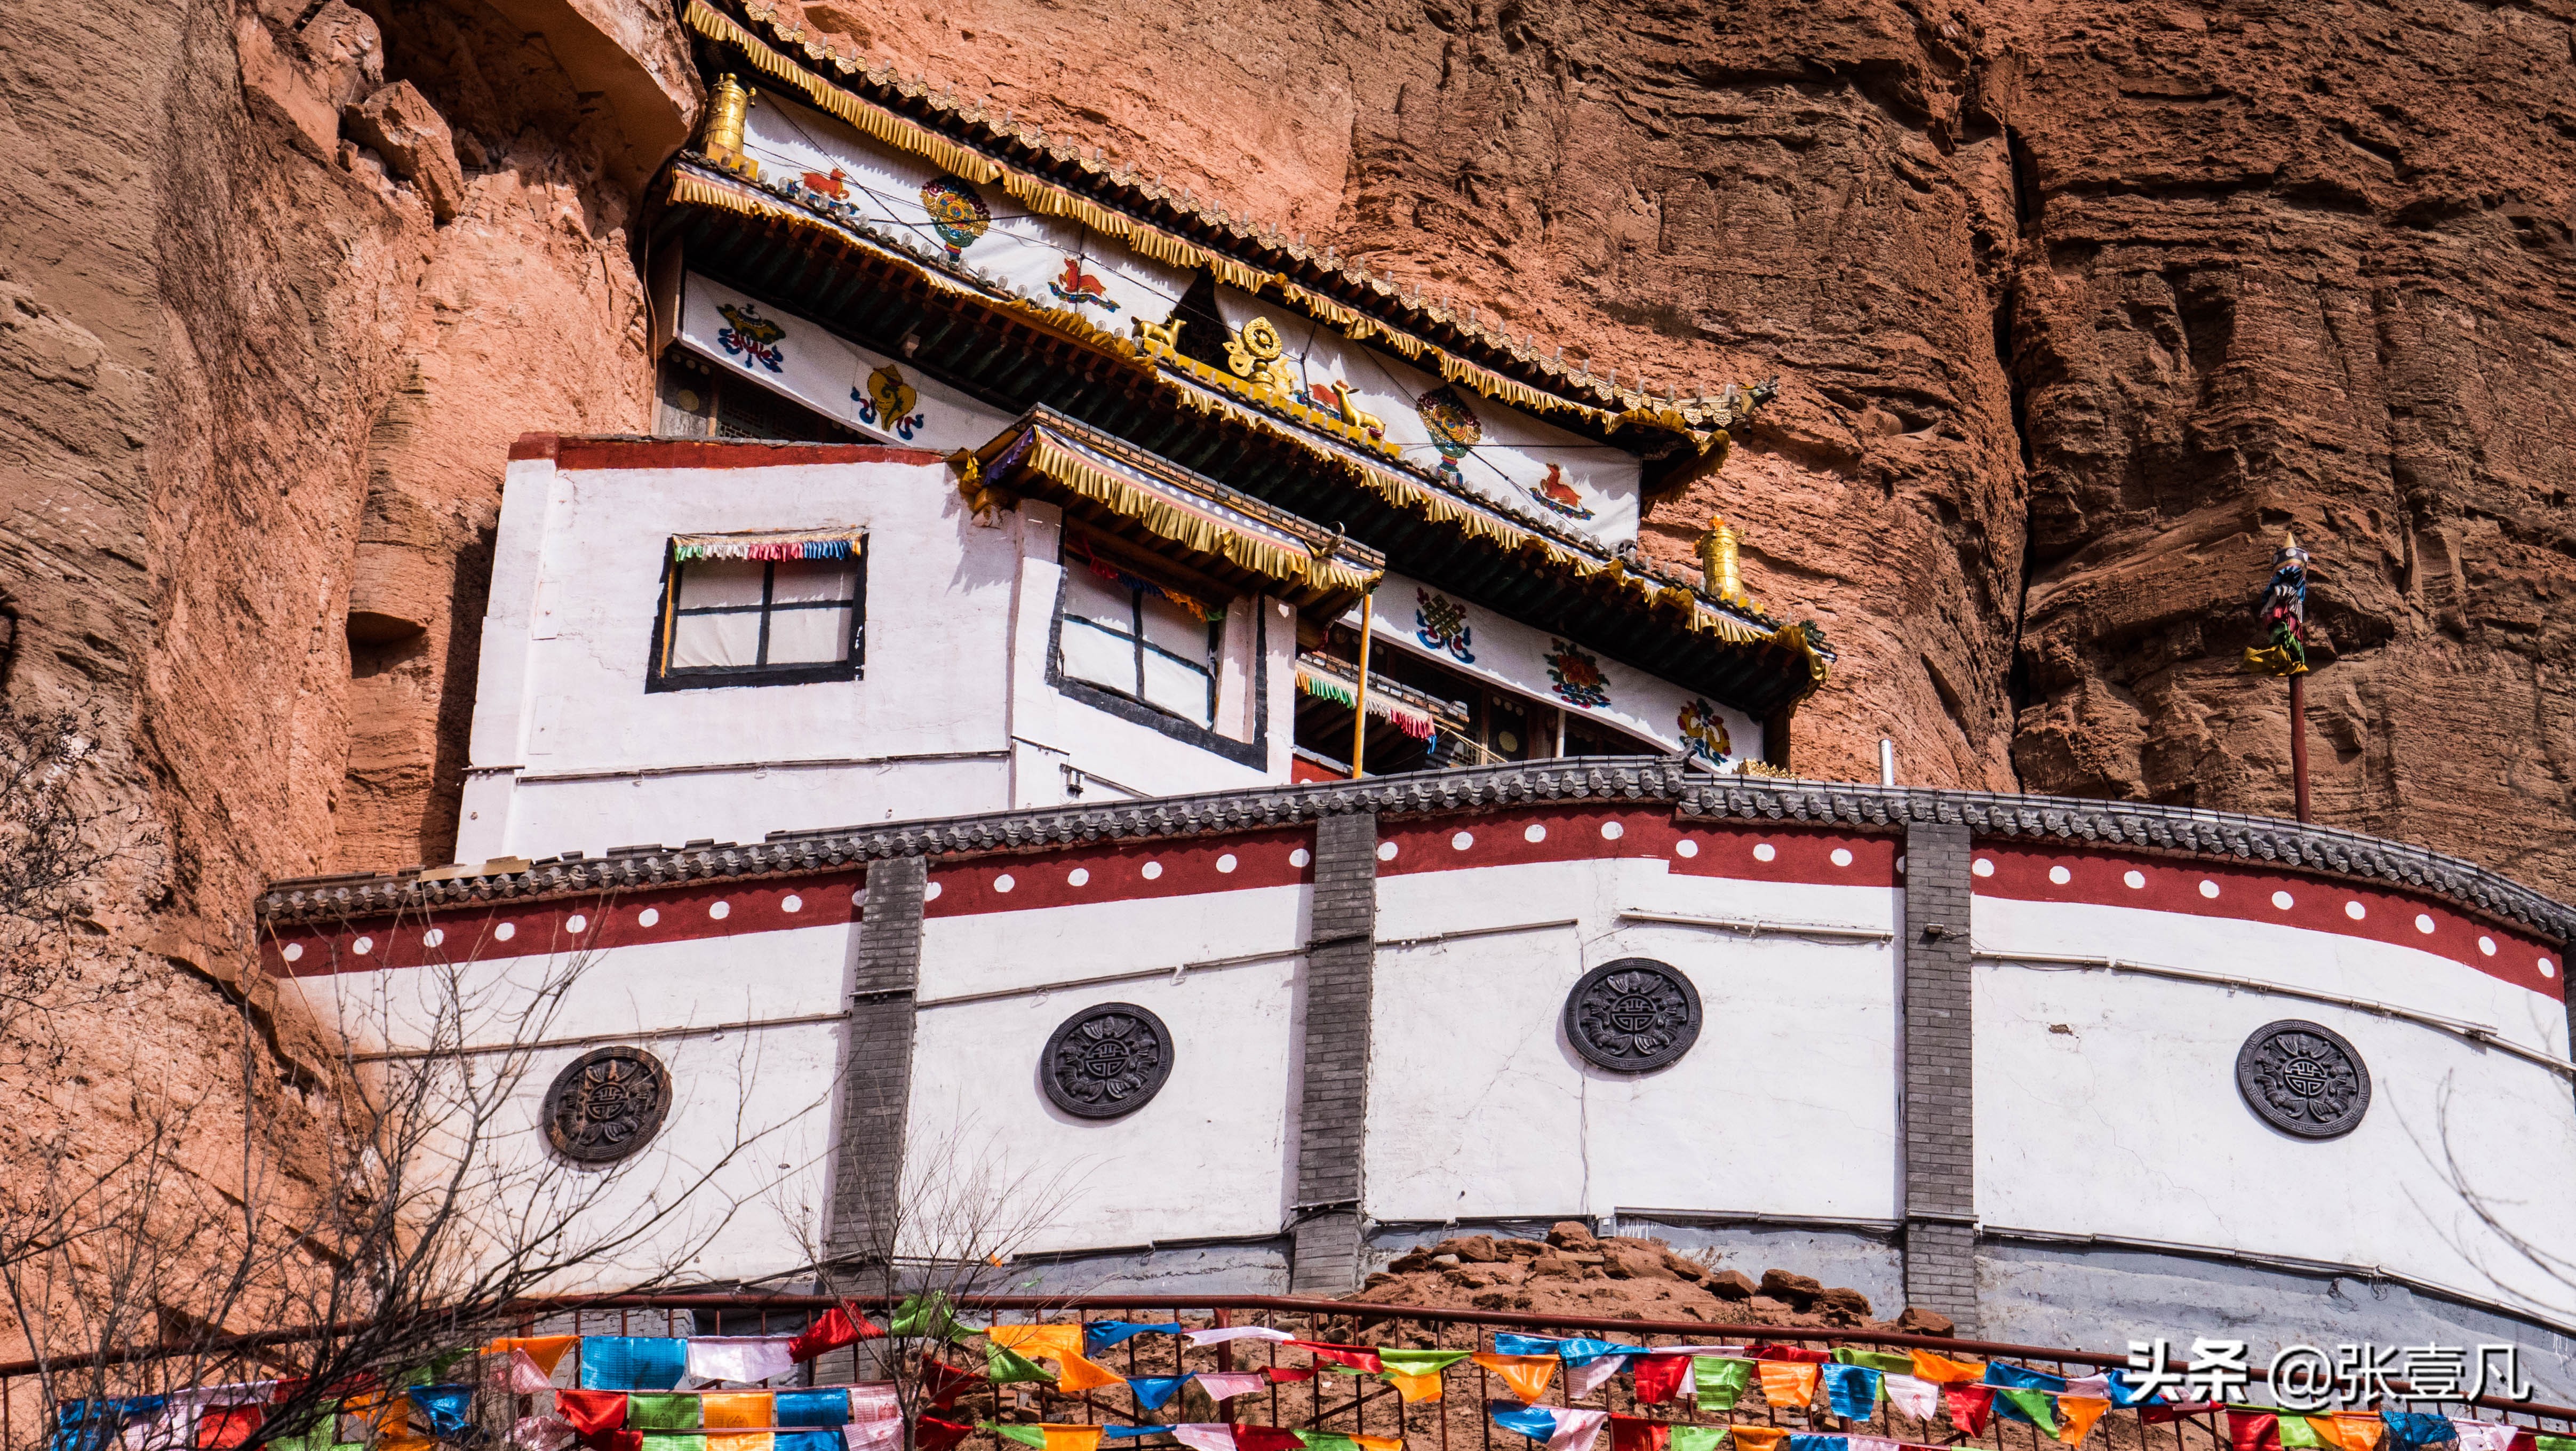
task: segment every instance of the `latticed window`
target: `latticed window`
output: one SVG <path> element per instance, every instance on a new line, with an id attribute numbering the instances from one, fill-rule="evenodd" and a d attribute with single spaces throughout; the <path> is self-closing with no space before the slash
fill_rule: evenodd
<path id="1" fill-rule="evenodd" d="M 681 536 L 673 541 L 653 675 L 655 688 L 782 683 L 856 678 L 863 630 L 864 539 L 855 533 L 799 534 Z"/>
<path id="2" fill-rule="evenodd" d="M 1077 538 L 1067 541 L 1059 652 L 1063 677 L 1101 687 L 1206 728 L 1213 727 L 1217 706 L 1217 657 L 1224 611 L 1184 588 L 1145 576 L 1134 567 L 1096 551 Z"/>

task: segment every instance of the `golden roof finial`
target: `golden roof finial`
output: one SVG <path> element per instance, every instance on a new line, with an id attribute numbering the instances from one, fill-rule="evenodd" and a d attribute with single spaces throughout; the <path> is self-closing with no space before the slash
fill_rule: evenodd
<path id="1" fill-rule="evenodd" d="M 1703 588 L 1710 594 L 1729 603 L 1749 603 L 1741 584 L 1738 536 L 1722 516 L 1713 514 L 1710 518 L 1708 530 L 1699 537 L 1697 551 L 1704 575 Z"/>

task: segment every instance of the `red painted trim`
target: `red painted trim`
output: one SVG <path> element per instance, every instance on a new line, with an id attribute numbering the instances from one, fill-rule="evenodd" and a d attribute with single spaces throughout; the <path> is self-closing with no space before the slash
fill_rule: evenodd
<path id="1" fill-rule="evenodd" d="M 2386 943 L 2436 954 L 2508 983 L 2558 998 L 2562 979 L 2538 970 L 2545 959 L 2556 972 L 2565 970 L 2553 943 L 2465 916 L 2437 900 L 2318 876 L 2179 858 L 2070 846 L 1993 842 L 1976 847 L 1971 864 L 1989 864 L 1991 873 L 1970 878 L 1976 894 L 2021 900 L 2125 907 L 2207 918 L 2274 923 L 2314 932 Z M 2053 881 L 2051 868 L 2065 870 L 2067 882 Z"/>
<path id="2" fill-rule="evenodd" d="M 1407 822 L 1381 834 L 1380 876 L 1495 866 L 1611 858 L 1663 859 L 1677 875 L 1889 889 L 1895 887 L 1895 836 L 1809 826 L 1780 828 L 1748 823 L 1681 821 L 1667 809 L 1550 806 Z"/>
<path id="3" fill-rule="evenodd" d="M 511 461 L 556 457 L 560 441 L 559 434 L 530 432 L 519 436 L 510 447 L 508 457 Z"/>
<path id="4" fill-rule="evenodd" d="M 556 441 L 554 457 L 562 470 L 713 469 L 871 463 L 922 465 L 941 463 L 945 456 L 933 450 L 879 445 L 631 438 L 570 438 Z"/>
<path id="5" fill-rule="evenodd" d="M 859 920 L 864 871 L 844 871 L 791 880 L 693 882 L 679 886 L 521 905 L 507 903 L 346 924 L 308 924 L 283 930 L 262 943 L 262 962 L 271 975 L 302 977 L 717 938 L 800 928 L 846 926 Z"/>
<path id="6" fill-rule="evenodd" d="M 929 874 L 924 916 L 934 918 L 1035 910 L 1095 902 L 1149 900 L 1217 892 L 1309 884 L 1313 879 L 1311 829 L 1283 829 L 1200 839 L 1087 847 L 1023 855 L 988 857 L 933 866 Z"/>

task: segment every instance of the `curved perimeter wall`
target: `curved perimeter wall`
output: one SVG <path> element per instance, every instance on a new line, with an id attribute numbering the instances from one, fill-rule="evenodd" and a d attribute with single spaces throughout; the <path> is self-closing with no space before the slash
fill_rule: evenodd
<path id="1" fill-rule="evenodd" d="M 1339 1292 L 1401 1248 L 1469 1226 L 1589 1219 L 1855 1284 L 1879 1303 L 1934 1307 L 1989 1336 L 2071 1346 L 2237 1332 L 2257 1342 L 2523 1343 L 2535 1378 L 2565 1400 L 2576 1297 L 2546 1266 L 2576 1260 L 2576 1117 L 2563 960 L 2568 910 L 2464 864 L 2361 837 L 2207 813 L 1934 792 L 1714 781 L 1663 763 L 1573 762 L 776 838 L 758 845 L 540 865 L 521 875 L 411 886 L 396 878 L 281 887 L 265 898 L 271 971 L 344 1006 L 401 1002 L 422 963 L 472 957 L 475 980 L 503 984 L 575 949 L 592 963 L 547 1028 L 561 1058 L 623 1034 L 668 1047 L 681 1098 L 638 1164 L 659 1182 L 718 1158 L 747 1106 L 782 1150 L 742 1170 L 744 1199 L 803 1207 L 815 1236 L 860 1246 L 924 1166 L 970 1162 L 1030 1185 L 1057 1185 L 1030 1260 L 1051 1289 Z M 1697 1040 L 1669 1065 L 1634 1074 L 1595 1067 L 1568 1036 L 1566 999 L 1587 971 L 1627 957 L 1663 963 L 1698 993 Z M 2283 1019 L 2340 1034 L 2370 1081 L 2359 1123 L 2323 1140 L 2272 1127 L 2239 1084 L 2239 1051 Z M 1167 1074 L 1139 1107 L 1103 1119 L 1067 1113 L 1045 1089 L 1052 1062 L 1114 1078 L 1133 1043 L 1044 1051 L 1056 1030 L 1111 1001 L 1143 1008 L 1162 1024 Z M 759 1276 L 803 1262 L 797 1236 L 770 1211 L 738 1219 L 696 1266 L 708 1279 Z M 2290 1075 L 2340 1103 L 2356 1086 L 2329 1064 Z M 399 1051 L 403 1013 L 371 1016 Z"/>

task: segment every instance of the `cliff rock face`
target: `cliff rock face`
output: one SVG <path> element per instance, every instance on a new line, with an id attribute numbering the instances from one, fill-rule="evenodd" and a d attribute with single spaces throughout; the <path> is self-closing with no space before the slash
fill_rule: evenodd
<path id="1" fill-rule="evenodd" d="M 1685 386 L 1781 374 L 1782 397 L 1721 473 L 1652 509 L 1646 547 L 1677 563 L 1712 510 L 1745 525 L 1747 582 L 1773 607 L 1826 624 L 1843 672 L 1799 717 L 1800 769 L 1866 780 L 1884 734 L 1908 780 L 2289 813 L 2287 690 L 2239 670 L 2251 601 L 2284 528 L 2317 551 L 2313 612 L 2329 642 L 2309 692 L 2317 819 L 2459 852 L 2561 893 L 2576 887 L 2576 723 L 2567 675 L 2576 519 L 2568 504 L 2576 327 L 2576 44 L 2564 0 L 2501 9 L 2455 0 L 2098 6 L 1728 0 L 1593 7 L 1548 0 L 1427 0 L 1376 7 L 1235 8 L 1189 0 L 1146 16 L 1017 0 L 928 0 L 892 21 L 832 2 L 803 7 L 814 30 L 1155 170 L 1236 211 L 1329 238 L 1379 271 L 1463 298 L 1620 376 Z"/>
<path id="2" fill-rule="evenodd" d="M 274 1021 L 274 995 L 248 965 L 249 899 L 264 878 L 445 856 L 453 815 L 488 543 L 507 442 L 524 428 L 635 429 L 650 415 L 645 317 L 626 225 L 640 183 L 693 123 L 699 95 L 672 17 L 642 0 L 460 0 L 393 6 L 374 0 L 139 0 L 132 4 L 16 7 L 0 55 L 0 540 L 0 665 L 13 706 L 86 702 L 105 722 L 95 804 L 137 812 L 156 837 L 87 895 L 102 945 L 143 955 L 135 989 L 52 1022 L 0 1014 L 4 1050 L 63 1053 L 56 1092 L 0 1114 L 0 1159 L 25 1166 L 47 1141 L 113 1157 L 121 1120 L 73 1086 L 157 1082 L 163 1055 L 213 1050 L 242 1006 L 283 1059 L 297 1056 L 298 1026 Z M 244 1107 L 220 1071 L 200 1075 L 212 1115 Z"/>
<path id="3" fill-rule="evenodd" d="M 1653 503 L 1644 546 L 1679 564 L 1711 512 L 1744 528 L 1748 584 L 1774 610 L 1823 622 L 1844 665 L 1797 723 L 1802 771 L 1865 779 L 1890 735 L 1904 780 L 2286 810 L 2284 690 L 2238 672 L 2248 602 L 2284 527 L 2318 552 L 2316 613 L 2332 643 L 2310 691 L 2320 818 L 2473 856 L 2563 894 L 2576 884 L 2568 655 L 2576 280 L 2570 237 L 2576 98 L 2567 0 L 2493 9 L 2458 0 L 2086 6 L 1758 0 L 1395 0 L 1380 6 L 913 0 L 894 10 L 819 0 L 802 17 L 828 43 L 894 63 L 1495 316 L 1621 378 L 1692 389 L 1779 374 L 1783 393 L 1723 471 Z M 161 0 L 39 9 L 2 41 L 12 142 L 0 162 L 0 602 L 16 621 L 5 687 L 19 701 L 86 693 L 113 706 L 115 779 L 166 828 L 166 860 L 136 873 L 105 926 L 208 978 L 233 981 L 251 886 L 264 877 L 442 859 L 449 853 L 496 490 L 507 440 L 526 429 L 639 430 L 649 423 L 648 325 L 629 218 L 644 181 L 695 121 L 687 41 L 660 0 Z"/>

